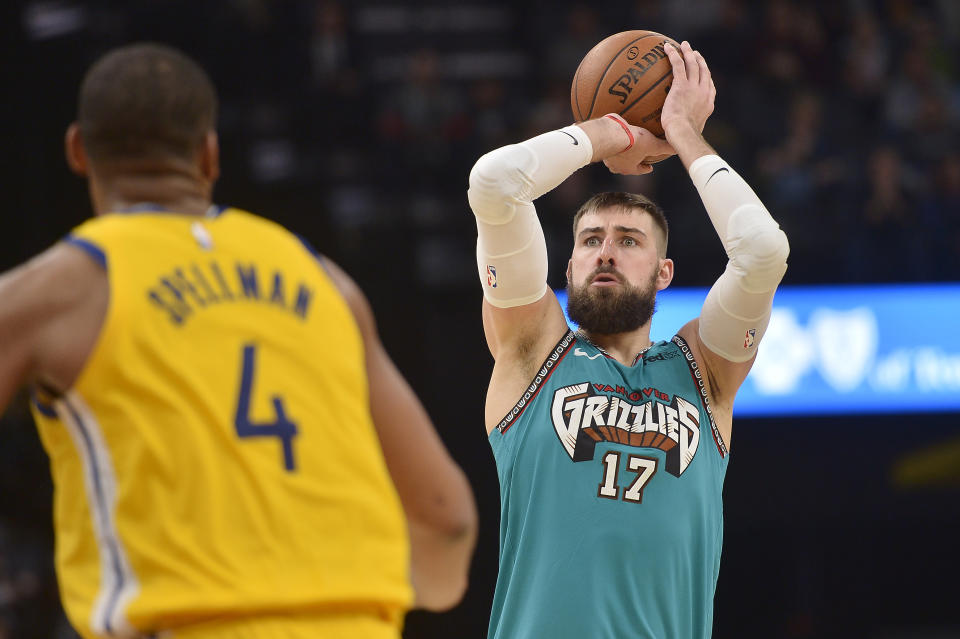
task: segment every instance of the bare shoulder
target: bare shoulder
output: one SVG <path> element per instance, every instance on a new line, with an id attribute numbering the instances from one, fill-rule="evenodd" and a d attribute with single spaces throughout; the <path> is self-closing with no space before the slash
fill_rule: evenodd
<path id="1" fill-rule="evenodd" d="M 31 305 L 42 299 L 54 304 L 66 303 L 86 292 L 85 287 L 96 284 L 99 279 L 106 283 L 105 269 L 94 260 L 86 250 L 68 242 L 60 242 L 32 259 L 0 276 L 0 285 L 8 300 L 20 305 Z M 75 290 L 79 286 L 81 290 Z"/>
<path id="2" fill-rule="evenodd" d="M 321 264 L 333 283 L 344 299 L 351 311 L 365 339 L 369 337 L 376 331 L 374 314 L 368 299 L 361 288 L 347 272 L 333 261 L 323 255 Z"/>
<path id="3" fill-rule="evenodd" d="M 706 372 L 711 386 L 711 398 L 716 404 L 732 406 L 735 396 L 748 374 L 755 360 L 755 357 L 743 362 L 733 362 L 714 352 L 704 344 L 700 337 L 699 330 L 699 319 L 695 318 L 686 324 L 678 333 L 689 345 L 699 364 Z"/>
<path id="4" fill-rule="evenodd" d="M 357 297 L 363 297 L 362 292 L 359 286 L 340 266 L 326 256 L 321 256 L 319 260 L 320 265 L 328 275 L 342 295 L 352 300 Z"/>
<path id="5" fill-rule="evenodd" d="M 549 289 L 541 299 L 531 304 L 509 308 L 498 308 L 483 300 L 483 324 L 488 346 L 495 362 L 487 394 L 485 420 L 488 434 L 515 404 L 529 385 L 540 366 L 568 330 L 568 326 L 562 309 L 553 291 Z"/>
<path id="6" fill-rule="evenodd" d="M 683 326 L 677 334 L 685 340 L 704 375 L 704 380 L 717 426 L 724 440 L 729 448 L 732 430 L 732 413 L 735 396 L 753 365 L 754 359 L 743 362 L 733 362 L 710 350 L 702 341 L 699 334 L 699 319 L 695 318 Z"/>
<path id="7" fill-rule="evenodd" d="M 521 363 L 531 358 L 536 359 L 539 352 L 555 343 L 567 329 L 566 319 L 555 293 L 549 287 L 544 296 L 535 302 L 515 307 L 504 308 L 496 307 L 484 298 L 482 311 L 484 332 L 491 354 L 498 363 Z"/>
<path id="8" fill-rule="evenodd" d="M 74 383 L 95 344 L 105 318 L 109 301 L 109 284 L 106 269 L 83 249 L 69 243 L 61 242 L 19 267 L 0 277 L 0 295 L 5 300 L 0 315 L 0 329 L 28 359 L 20 383 L 41 382 L 55 390 L 65 391 Z"/>

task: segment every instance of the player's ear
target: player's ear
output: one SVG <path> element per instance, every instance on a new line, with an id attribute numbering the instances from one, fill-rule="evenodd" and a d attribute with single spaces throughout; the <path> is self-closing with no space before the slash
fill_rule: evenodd
<path id="1" fill-rule="evenodd" d="M 572 270 L 572 259 L 571 259 L 569 260 L 568 261 L 568 265 L 566 271 L 566 276 L 568 284 L 571 282 Z"/>
<path id="2" fill-rule="evenodd" d="M 78 123 L 74 122 L 68 126 L 65 135 L 65 150 L 66 160 L 69 167 L 74 173 L 83 177 L 88 177 L 88 158 L 83 143 Z"/>
<path id="3" fill-rule="evenodd" d="M 657 290 L 662 290 L 668 287 L 671 282 L 674 275 L 674 264 L 671 258 L 665 258 L 661 259 L 656 281 L 656 286 Z"/>
<path id="4" fill-rule="evenodd" d="M 200 152 L 200 165 L 201 173 L 210 183 L 214 182 L 218 179 L 220 174 L 219 151 L 218 137 L 216 131 L 210 130 L 205 136 Z"/>

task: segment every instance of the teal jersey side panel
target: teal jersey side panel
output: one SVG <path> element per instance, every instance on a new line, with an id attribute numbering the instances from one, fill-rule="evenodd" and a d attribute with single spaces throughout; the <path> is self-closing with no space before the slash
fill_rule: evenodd
<path id="1" fill-rule="evenodd" d="M 588 342 L 568 333 L 545 363 L 519 404 L 490 435 L 501 486 L 500 568 L 489 630 L 490 639 L 555 638 L 559 639 L 706 638 L 711 636 L 714 592 L 719 569 L 723 519 L 721 494 L 728 456 L 704 400 L 696 363 L 682 339 L 657 343 L 631 368 L 608 357 Z"/>

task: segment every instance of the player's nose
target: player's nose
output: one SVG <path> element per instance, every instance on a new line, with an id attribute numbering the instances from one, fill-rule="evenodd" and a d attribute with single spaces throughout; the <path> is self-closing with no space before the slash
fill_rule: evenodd
<path id="1" fill-rule="evenodd" d="M 608 237 L 603 240 L 598 256 L 598 261 L 601 263 L 613 263 L 614 257 L 614 251 L 615 247 L 613 239 Z"/>

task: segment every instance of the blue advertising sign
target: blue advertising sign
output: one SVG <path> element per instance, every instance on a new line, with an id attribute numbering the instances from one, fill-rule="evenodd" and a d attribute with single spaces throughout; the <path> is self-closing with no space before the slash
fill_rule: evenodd
<path id="1" fill-rule="evenodd" d="M 738 393 L 734 408 L 735 416 L 810 415 L 856 413 L 904 413 L 960 410 L 960 284 L 922 284 L 912 285 L 842 286 L 784 286 L 777 291 L 771 320 L 751 372 Z M 669 339 L 683 324 L 698 315 L 708 289 L 669 289 L 660 292 L 651 330 L 652 340 Z M 558 290 L 561 305 L 566 307 L 566 291 Z"/>

